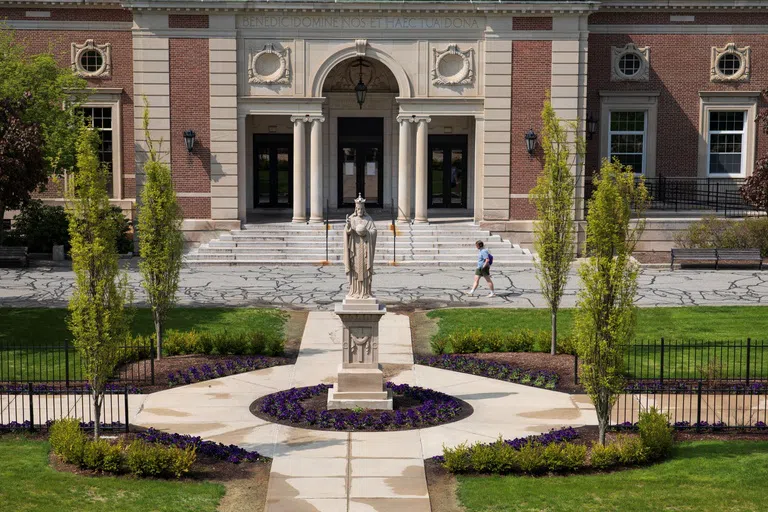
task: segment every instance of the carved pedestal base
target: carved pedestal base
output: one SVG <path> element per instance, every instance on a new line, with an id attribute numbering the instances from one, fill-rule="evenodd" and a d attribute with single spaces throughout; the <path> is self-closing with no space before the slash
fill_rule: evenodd
<path id="1" fill-rule="evenodd" d="M 343 325 L 342 343 L 343 347 L 343 357 L 338 374 L 338 382 L 328 393 L 328 409 L 346 409 L 359 407 L 365 409 L 380 409 L 393 410 L 392 392 L 384 389 L 383 373 L 378 362 L 379 323 L 387 309 L 374 298 L 369 299 L 345 299 L 341 305 L 337 305 L 335 311 L 342 321 Z"/>

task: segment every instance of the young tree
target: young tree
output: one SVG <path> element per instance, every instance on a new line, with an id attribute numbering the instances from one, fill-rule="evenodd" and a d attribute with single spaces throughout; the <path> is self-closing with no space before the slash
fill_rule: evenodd
<path id="1" fill-rule="evenodd" d="M 143 127 L 149 148 L 149 159 L 144 166 L 145 177 L 139 209 L 139 241 L 141 261 L 139 267 L 143 277 L 142 284 L 146 292 L 151 309 L 156 333 L 156 357 L 160 360 L 162 353 L 162 341 L 164 325 L 168 312 L 175 302 L 182 260 L 183 240 L 181 229 L 182 216 L 180 207 L 177 201 L 170 168 L 159 160 L 149 132 L 149 109 L 145 98 Z"/>
<path id="2" fill-rule="evenodd" d="M 587 221 L 587 245 L 588 259 L 579 269 L 582 286 L 578 298 L 575 328 L 578 354 L 581 359 L 581 379 L 595 407 L 599 423 L 599 440 L 605 445 L 605 435 L 617 394 L 623 392 L 626 348 L 633 336 L 635 325 L 635 299 L 637 284 L 638 266 L 631 256 L 644 227 L 642 216 L 648 201 L 648 194 L 642 179 L 637 183 L 631 168 L 625 167 L 616 160 L 612 163 L 606 160 L 594 181 L 595 191 L 589 202 Z M 633 220 L 633 211 L 637 218 Z"/>
<path id="3" fill-rule="evenodd" d="M 115 241 L 116 235 L 116 225 L 110 214 L 110 205 L 106 190 L 107 171 L 100 164 L 97 152 L 99 137 L 95 131 L 82 127 L 77 142 L 77 171 L 70 182 L 67 205 L 70 227 L 72 265 L 75 276 L 75 288 L 69 304 L 69 327 L 73 335 L 74 346 L 80 352 L 84 367 L 84 372 L 92 390 L 94 414 L 94 437 L 99 438 L 101 412 L 107 380 L 113 373 L 118 362 L 119 350 L 128 337 L 130 319 L 124 307 L 132 298 L 125 274 L 120 275 Z"/>
<path id="4" fill-rule="evenodd" d="M 47 177 L 44 168 L 41 128 L 38 123 L 25 121 L 24 111 L 28 108 L 31 95 L 27 94 L 21 100 L 5 99 L 0 100 L 0 220 L 2 220 L 6 208 L 15 209 L 21 207 L 23 203 L 29 199 L 30 195 Z M 0 228 L 0 245 L 3 241 L 4 230 Z"/>
<path id="5" fill-rule="evenodd" d="M 575 157 L 584 155 L 584 143 L 582 137 L 576 137 L 575 141 L 568 142 L 569 130 L 574 134 L 577 127 L 573 124 L 564 124 L 557 116 L 548 99 L 542 112 L 542 145 L 544 152 L 544 168 L 531 192 L 531 200 L 537 210 L 537 220 L 534 225 L 534 246 L 537 257 L 534 263 L 543 295 L 549 306 L 551 314 L 551 354 L 556 354 L 557 328 L 557 316 L 574 255 L 574 223 L 575 177 L 573 170 Z"/>
<path id="6" fill-rule="evenodd" d="M 10 140 L 5 142 L 4 156 L 13 155 L 17 162 L 12 165 L 0 165 L 0 220 L 7 209 L 16 209 L 27 201 L 34 190 L 45 186 L 49 176 L 74 168 L 75 159 L 75 142 L 78 131 L 74 128 L 78 122 L 78 108 L 84 96 L 76 91 L 86 88 L 86 82 L 75 75 L 69 66 L 59 66 L 52 53 L 29 56 L 23 42 L 11 31 L 0 25 L 0 97 L 12 103 L 20 102 L 24 107 L 15 109 L 14 117 L 19 117 L 18 125 L 37 126 L 41 140 L 37 145 L 38 151 L 42 152 L 42 162 L 36 152 L 27 151 L 24 139 L 15 139 L 21 146 L 12 145 Z"/>

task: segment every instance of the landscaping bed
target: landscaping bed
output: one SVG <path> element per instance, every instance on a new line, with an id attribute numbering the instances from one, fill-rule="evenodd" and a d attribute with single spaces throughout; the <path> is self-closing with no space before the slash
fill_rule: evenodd
<path id="1" fill-rule="evenodd" d="M 394 392 L 393 402 L 394 410 L 351 410 L 347 409 L 327 410 L 328 389 L 332 386 L 324 384 L 312 387 L 294 388 L 264 396 L 253 402 L 250 407 L 251 413 L 258 417 L 274 423 L 315 430 L 346 431 L 387 431 L 416 429 L 459 421 L 471 415 L 473 410 L 469 404 L 457 398 L 435 391 L 405 384 L 399 385 L 387 382 L 386 387 Z"/>
<path id="2" fill-rule="evenodd" d="M 530 372 L 543 371 L 556 374 L 557 378 L 554 390 L 571 393 L 579 393 L 583 392 L 582 386 L 574 384 L 574 356 L 567 354 L 558 354 L 553 356 L 548 353 L 527 352 L 529 353 L 478 353 L 471 356 L 483 360 L 508 364 Z"/>

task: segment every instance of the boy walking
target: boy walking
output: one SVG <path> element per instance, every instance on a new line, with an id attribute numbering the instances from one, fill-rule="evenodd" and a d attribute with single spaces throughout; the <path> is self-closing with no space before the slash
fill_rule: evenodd
<path id="1" fill-rule="evenodd" d="M 484 277 L 489 286 L 490 292 L 487 297 L 495 297 L 494 286 L 490 276 L 490 269 L 493 259 L 488 250 L 484 248 L 484 243 L 481 241 L 476 241 L 476 247 L 478 250 L 478 256 L 477 267 L 475 271 L 475 276 L 473 285 L 467 293 L 468 295 L 472 296 L 477 288 L 479 283 L 480 277 Z"/>

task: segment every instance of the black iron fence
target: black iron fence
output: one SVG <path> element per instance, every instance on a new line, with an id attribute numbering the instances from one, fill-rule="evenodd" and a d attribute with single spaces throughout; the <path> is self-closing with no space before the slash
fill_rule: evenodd
<path id="1" fill-rule="evenodd" d="M 91 391 L 87 386 L 69 387 L 63 384 L 36 384 L 29 383 L 0 384 L 0 429 L 25 429 L 30 430 L 45 429 L 54 421 L 66 418 L 77 418 L 87 427 L 94 422 L 93 405 L 93 397 Z M 103 429 L 128 431 L 129 419 L 129 386 L 109 385 L 103 400 L 100 422 Z"/>
<path id="2" fill-rule="evenodd" d="M 729 386 L 709 387 L 700 381 L 687 383 L 679 382 L 673 385 L 635 383 L 629 386 L 625 394 L 621 394 L 611 413 L 611 426 L 616 429 L 633 428 L 639 420 L 639 414 L 653 407 L 669 415 L 669 422 L 679 429 L 712 430 L 737 429 L 751 428 L 768 431 L 768 414 L 766 405 L 768 400 L 768 384 L 757 382 L 749 385 L 737 384 Z"/>
<path id="3" fill-rule="evenodd" d="M 739 191 L 745 180 L 740 178 L 701 178 L 667 177 L 662 176 L 654 178 L 645 178 L 645 184 L 650 196 L 648 211 L 693 211 L 728 217 L 740 217 L 760 215 L 762 212 L 744 200 Z M 592 177 L 586 177 L 585 182 L 585 200 L 591 198 L 594 188 Z M 587 201 L 585 201 L 585 214 L 587 206 Z"/>
<path id="4" fill-rule="evenodd" d="M 59 344 L 33 345 L 0 341 L 0 383 L 28 383 L 62 383 L 67 387 L 75 387 L 82 384 L 86 381 L 83 361 L 79 353 L 68 340 L 62 340 Z M 110 380 L 126 384 L 155 384 L 154 360 L 155 350 L 151 338 L 131 338 L 118 348 L 120 362 L 117 370 Z"/>

